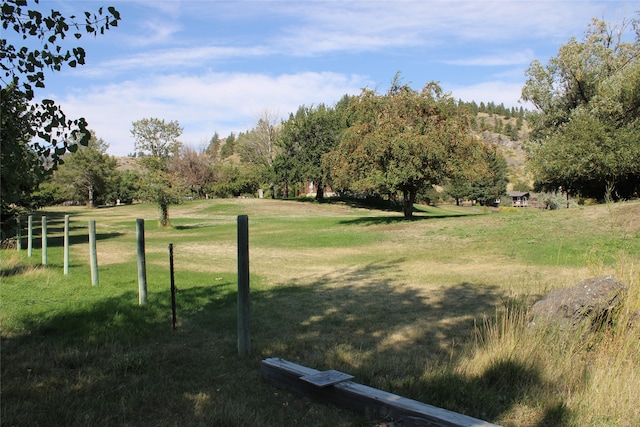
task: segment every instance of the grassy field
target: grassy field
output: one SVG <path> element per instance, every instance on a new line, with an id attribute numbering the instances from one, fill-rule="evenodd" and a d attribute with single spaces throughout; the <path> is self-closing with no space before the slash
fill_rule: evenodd
<path id="1" fill-rule="evenodd" d="M 47 215 L 49 236 L 48 264 L 42 267 L 39 228 L 35 233 L 33 256 L 29 258 L 26 250 L 1 250 L 1 424 L 8 426 L 224 426 L 247 425 L 284 426 L 378 426 L 389 420 L 370 420 L 350 411 L 317 404 L 271 387 L 260 378 L 259 363 L 266 357 L 281 357 L 319 370 L 336 369 L 354 375 L 357 382 L 506 426 L 632 426 L 640 423 L 640 328 L 629 321 L 640 307 L 640 202 L 630 202 L 556 211 L 524 210 L 495 213 L 476 208 L 424 207 L 412 221 L 403 220 L 400 213 L 338 203 L 239 199 L 194 201 L 170 208 L 173 228 L 158 230 L 156 208 L 146 205 L 121 206 L 91 210 L 83 208 L 53 208 L 34 214 L 34 224 Z M 526 308 L 538 296 L 588 277 L 612 273 L 631 287 L 616 324 L 590 336 L 527 329 Z M 238 358 L 236 331 L 236 217 L 241 214 L 249 215 L 250 240 L 252 356 Z M 149 303 L 139 307 L 137 289 L 136 218 L 145 218 Z M 99 286 L 91 286 L 87 220 L 97 219 Z M 179 327 L 172 331 L 168 243 L 173 243 Z M 63 275 L 62 233 L 64 214 L 71 214 L 71 261 L 69 275 Z"/>

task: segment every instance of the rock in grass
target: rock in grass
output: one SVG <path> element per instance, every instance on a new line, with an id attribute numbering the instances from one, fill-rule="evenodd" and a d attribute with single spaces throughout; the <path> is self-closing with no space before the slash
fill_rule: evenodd
<path id="1" fill-rule="evenodd" d="M 613 276 L 602 276 L 583 280 L 573 286 L 553 291 L 534 303 L 530 311 L 530 325 L 555 324 L 564 329 L 576 329 L 583 326 L 596 329 L 606 323 L 611 321 L 614 311 L 621 305 L 628 286 Z"/>

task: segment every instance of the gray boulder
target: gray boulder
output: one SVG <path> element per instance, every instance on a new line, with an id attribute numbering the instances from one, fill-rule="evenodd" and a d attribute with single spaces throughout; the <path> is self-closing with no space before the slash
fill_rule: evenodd
<path id="1" fill-rule="evenodd" d="M 611 320 L 612 314 L 622 303 L 627 287 L 624 283 L 612 276 L 602 276 L 584 280 L 573 286 L 553 291 L 534 303 L 530 311 L 530 326 L 544 324 L 557 324 L 563 329 L 576 329 L 584 325 L 596 328 Z"/>

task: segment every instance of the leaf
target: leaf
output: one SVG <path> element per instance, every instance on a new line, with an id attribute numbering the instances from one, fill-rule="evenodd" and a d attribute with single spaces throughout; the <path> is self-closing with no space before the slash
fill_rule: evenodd
<path id="1" fill-rule="evenodd" d="M 33 10 L 29 10 L 28 13 L 29 18 L 38 22 L 40 22 L 42 18 L 42 14 L 40 12 Z"/>
<path id="2" fill-rule="evenodd" d="M 3 3 L 2 6 L 2 14 L 5 15 L 12 15 L 15 9 L 14 7 L 7 3 Z"/>
<path id="3" fill-rule="evenodd" d="M 108 11 L 112 14 L 115 19 L 116 20 L 120 20 L 120 14 L 114 7 L 110 6 L 109 8 L 108 6 Z M 113 25 L 115 25 L 114 23 Z"/>

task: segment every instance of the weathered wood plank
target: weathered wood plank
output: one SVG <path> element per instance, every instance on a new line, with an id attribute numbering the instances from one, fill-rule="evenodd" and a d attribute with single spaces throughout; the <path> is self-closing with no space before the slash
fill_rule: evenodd
<path id="1" fill-rule="evenodd" d="M 394 421 L 404 426 L 449 427 L 496 427 L 496 425 L 471 417 L 410 399 L 350 381 L 343 381 L 327 387 L 319 387 L 300 379 L 301 376 L 318 374 L 320 371 L 278 358 L 270 358 L 261 361 L 261 372 L 264 379 L 275 386 L 302 394 L 314 400 L 361 412 L 371 418 L 392 417 Z"/>
<path id="2" fill-rule="evenodd" d="M 327 370 L 329 371 L 324 371 L 314 374 L 301 376 L 300 379 L 308 382 L 316 386 L 320 387 L 324 387 L 348 380 L 353 379 L 353 376 L 345 373 L 334 370 Z"/>

